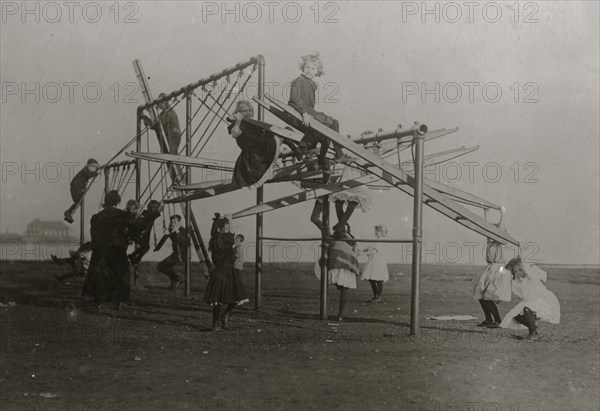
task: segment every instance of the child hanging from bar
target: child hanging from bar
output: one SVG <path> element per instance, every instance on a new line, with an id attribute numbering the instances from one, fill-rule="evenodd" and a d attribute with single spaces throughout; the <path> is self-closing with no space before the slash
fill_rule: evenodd
<path id="1" fill-rule="evenodd" d="M 497 304 L 501 301 L 510 302 L 511 298 L 511 285 L 510 272 L 504 267 L 501 244 L 488 237 L 486 247 L 486 259 L 487 265 L 484 271 L 473 278 L 469 285 L 469 288 L 474 298 L 478 300 L 486 318 L 476 326 L 480 327 L 498 328 L 501 320 Z M 494 225 L 504 230 L 501 219 L 499 223 Z"/>
<path id="2" fill-rule="evenodd" d="M 233 175 L 233 182 L 241 187 L 247 187 L 255 184 L 260 185 L 269 177 L 267 172 L 277 159 L 280 143 L 288 145 L 297 158 L 301 159 L 300 153 L 294 142 L 288 139 L 282 138 L 250 122 L 242 122 L 243 119 L 253 119 L 254 115 L 254 109 L 251 103 L 245 99 L 237 102 L 235 110 L 233 114 L 233 122 L 228 126 L 228 130 L 231 135 L 236 141 L 241 150 L 235 165 Z"/>
<path id="3" fill-rule="evenodd" d="M 215 213 L 211 230 L 211 238 L 209 242 L 209 249 L 215 267 L 210 275 L 204 296 L 204 301 L 212 306 L 212 331 L 218 331 L 222 327 L 227 330 L 231 330 L 231 314 L 235 306 L 248 301 L 244 285 L 239 270 L 235 269 L 235 245 L 234 234 L 230 233 L 230 226 L 228 218 L 222 218 L 219 213 Z M 225 311 L 221 314 L 221 305 L 225 305 Z"/>
<path id="4" fill-rule="evenodd" d="M 139 278 L 139 271 L 138 266 L 142 259 L 150 249 L 150 236 L 156 219 L 160 217 L 164 207 L 162 203 L 156 200 L 150 200 L 147 205 L 147 209 L 142 211 L 142 213 L 134 220 L 129 229 L 129 236 L 135 245 L 135 249 L 128 257 L 131 263 L 134 267 L 134 276 L 136 283 Z"/>
<path id="5" fill-rule="evenodd" d="M 74 221 L 72 215 L 81 202 L 86 191 L 89 180 L 95 177 L 99 174 L 100 167 L 96 159 L 91 158 L 87 161 L 87 165 L 74 176 L 70 183 L 70 191 L 72 199 L 74 203 L 69 209 L 64 212 L 64 220 L 71 224 Z"/>
<path id="6" fill-rule="evenodd" d="M 51 258 L 54 263 L 58 265 L 69 264 L 72 270 L 62 275 L 55 275 L 55 277 L 59 282 L 72 277 L 85 277 L 88 271 L 92 250 L 92 242 L 86 242 L 79 247 L 76 251 L 72 250 L 69 250 L 70 258 L 59 258 L 55 255 L 51 253 Z"/>
<path id="7" fill-rule="evenodd" d="M 359 253 L 366 253 L 368 260 L 363 269 L 361 279 L 369 282 L 373 292 L 373 298 L 366 301 L 372 303 L 378 303 L 382 302 L 382 297 L 383 283 L 389 281 L 389 274 L 386 261 L 377 243 L 370 243 L 368 247 L 359 251 Z M 388 231 L 387 226 L 379 224 L 374 226 L 375 236 L 378 239 L 387 237 Z"/>
<path id="8" fill-rule="evenodd" d="M 339 122 L 335 119 L 325 114 L 314 110 L 317 85 L 313 79 L 324 74 L 323 65 L 319 53 L 317 52 L 302 57 L 302 61 L 299 65 L 302 74 L 291 83 L 289 105 L 296 109 L 302 115 L 304 126 L 310 127 L 310 115 L 317 121 L 337 132 L 340 130 Z M 320 143 L 320 152 L 318 158 L 318 165 L 324 170 L 329 170 L 329 165 L 326 157 L 330 142 L 328 138 L 320 135 L 309 130 L 305 134 L 299 146 L 301 150 L 305 152 L 315 147 Z M 342 147 L 334 142 L 335 162 L 348 162 L 354 160 L 343 153 Z"/>
<path id="9" fill-rule="evenodd" d="M 547 273 L 538 267 L 523 262 L 520 256 L 518 256 L 507 263 L 506 269 L 510 271 L 512 275 L 512 292 L 523 300 L 519 303 L 508 312 L 500 324 L 500 327 L 511 329 L 522 329 L 526 327 L 529 333 L 525 339 L 534 341 L 542 338 L 537 325 L 538 320 L 546 321 L 555 324 L 560 324 L 560 304 L 555 294 L 546 288 L 547 277 Z"/>
<path id="10" fill-rule="evenodd" d="M 159 251 L 166 241 L 168 239 L 170 239 L 172 244 L 172 253 L 167 257 L 158 263 L 157 268 L 159 272 L 168 276 L 170 280 L 170 289 L 175 290 L 182 279 L 180 275 L 174 269 L 178 267 L 185 261 L 187 254 L 187 240 L 188 234 L 186 228 L 182 226 L 182 216 L 175 214 L 170 217 L 169 232 L 163 236 L 154 249 L 154 252 Z"/>
<path id="11" fill-rule="evenodd" d="M 357 186 L 346 190 L 335 192 L 329 196 L 329 201 L 335 204 L 336 217 L 338 221 L 333 228 L 334 232 L 339 230 L 343 231 L 357 207 L 363 212 L 368 211 L 371 207 L 372 200 L 371 196 L 366 188 L 361 186 Z M 323 198 L 318 198 L 315 202 L 311 216 L 311 222 L 322 232 L 322 222 L 321 220 L 323 208 Z M 343 173 L 342 171 L 341 181 L 355 179 L 361 176 L 362 172 L 351 166 L 345 166 Z"/>

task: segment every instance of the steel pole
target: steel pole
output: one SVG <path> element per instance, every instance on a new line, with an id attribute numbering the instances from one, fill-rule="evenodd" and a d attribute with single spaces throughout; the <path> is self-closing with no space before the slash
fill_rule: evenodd
<path id="1" fill-rule="evenodd" d="M 328 242 L 329 230 L 329 219 L 330 209 L 329 196 L 324 196 L 322 199 L 322 219 L 321 242 L 321 254 L 320 262 L 323 262 L 320 268 L 321 277 L 320 280 L 320 320 L 328 320 L 327 300 L 328 294 L 328 252 L 329 246 Z"/>
<path id="2" fill-rule="evenodd" d="M 85 240 L 85 201 L 82 197 L 80 207 L 80 246 L 84 244 Z"/>
<path id="3" fill-rule="evenodd" d="M 420 286 L 422 239 L 422 221 L 423 199 L 423 181 L 424 135 L 415 132 L 414 136 L 415 142 L 415 180 L 413 210 L 413 232 L 412 276 L 411 291 L 411 306 L 410 335 L 415 335 L 419 327 L 419 304 Z"/>
<path id="4" fill-rule="evenodd" d="M 191 239 L 192 231 L 190 230 L 191 224 L 191 202 L 186 200 L 185 207 L 185 214 L 186 222 L 185 220 L 186 232 L 186 249 L 184 266 L 185 268 L 185 288 L 184 292 L 186 297 L 189 297 L 191 293 L 190 285 L 191 259 Z M 191 142 L 192 136 L 191 132 L 192 110 L 192 102 L 190 93 L 186 93 L 185 97 L 186 99 L 186 155 L 191 157 Z M 192 170 L 191 166 L 186 166 L 186 184 L 191 184 L 191 176 Z"/>
<path id="5" fill-rule="evenodd" d="M 263 216 L 261 212 L 256 215 L 256 234 L 255 275 L 255 309 L 259 310 L 262 304 L 262 256 Z M 264 98 L 265 65 L 265 60 L 263 56 L 258 56 L 258 88 L 257 92 L 260 99 Z M 264 192 L 263 185 L 257 189 L 256 200 L 257 205 L 262 204 L 264 200 Z M 259 104 L 257 112 L 258 121 L 263 121 L 264 115 L 264 109 Z"/>

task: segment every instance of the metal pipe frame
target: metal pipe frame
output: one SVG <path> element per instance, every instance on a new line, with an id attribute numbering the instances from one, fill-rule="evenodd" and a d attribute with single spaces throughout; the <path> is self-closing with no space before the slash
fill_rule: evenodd
<path id="1" fill-rule="evenodd" d="M 329 195 L 322 198 L 323 203 L 322 208 L 322 219 L 321 242 L 321 260 L 323 263 L 320 268 L 321 277 L 320 280 L 320 320 L 327 320 L 328 318 L 327 300 L 328 294 L 328 243 L 330 219 L 330 210 Z"/>
<path id="2" fill-rule="evenodd" d="M 404 139 L 397 142 L 400 143 L 407 143 L 412 141 L 415 137 L 415 135 L 424 135 L 428 130 L 427 126 L 423 124 L 416 124 L 410 127 L 405 128 L 400 124 L 397 129 L 389 131 L 376 133 L 374 136 L 368 137 L 364 137 L 352 138 L 352 141 L 358 144 L 365 144 L 373 142 L 379 142 L 391 139 Z"/>
<path id="3" fill-rule="evenodd" d="M 420 277 L 421 274 L 422 229 L 423 193 L 424 167 L 424 136 L 415 132 L 414 138 L 415 140 L 415 180 L 413 210 L 413 228 L 412 232 L 413 236 L 412 271 L 411 282 L 411 305 L 410 328 L 410 335 L 415 335 L 419 327 Z"/>
<path id="4" fill-rule="evenodd" d="M 247 67 L 257 64 L 259 65 L 259 71 L 262 64 L 264 71 L 264 57 L 261 55 L 251 57 L 248 61 L 240 63 L 233 67 L 225 69 L 218 73 L 212 75 L 208 77 L 189 84 L 178 90 L 174 91 L 162 98 L 156 99 L 150 103 L 139 106 L 137 110 L 144 110 L 156 105 L 164 101 L 168 101 L 185 93 L 192 94 L 195 89 L 206 85 L 222 78 L 238 72 Z M 259 81 L 258 89 L 260 93 L 261 86 Z"/>
<path id="5" fill-rule="evenodd" d="M 123 160 L 125 161 L 116 162 L 108 164 L 103 167 L 103 169 L 108 169 L 117 168 L 125 166 L 129 166 L 134 165 L 136 164 L 136 160 Z M 138 142 L 141 137 L 136 140 L 136 148 L 137 150 Z M 138 131 L 138 135 L 139 137 L 139 133 Z M 140 149 L 141 151 L 141 147 L 140 145 Z"/>
<path id="6" fill-rule="evenodd" d="M 189 233 L 186 237 L 186 251 L 184 265 L 185 275 L 184 296 L 189 297 L 191 293 L 190 285 L 191 267 L 191 236 Z M 192 106 L 191 93 L 186 93 L 185 97 L 186 101 L 186 155 L 191 156 L 191 141 L 192 137 L 191 133 L 192 111 Z M 185 229 L 189 232 L 191 225 L 191 215 L 192 213 L 190 201 L 185 201 Z M 191 179 L 192 167 L 188 165 L 186 168 L 186 184 L 191 184 Z"/>
<path id="7" fill-rule="evenodd" d="M 256 215 L 256 237 L 255 268 L 255 309 L 259 310 L 262 304 L 262 270 L 263 266 L 262 255 L 262 247 L 263 243 L 261 238 L 263 235 L 263 216 L 261 212 Z M 256 59 L 258 66 L 258 88 L 257 92 L 260 99 L 264 99 L 265 66 L 265 58 L 260 54 Z M 256 200 L 257 205 L 263 204 L 264 198 L 264 186 L 257 187 Z M 258 121 L 263 121 L 264 117 L 264 109 L 259 104 L 257 112 Z"/>

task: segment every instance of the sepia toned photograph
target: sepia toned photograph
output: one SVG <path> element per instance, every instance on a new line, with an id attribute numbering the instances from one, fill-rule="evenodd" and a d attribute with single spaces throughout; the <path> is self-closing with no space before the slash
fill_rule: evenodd
<path id="1" fill-rule="evenodd" d="M 597 411 L 600 407 L 600 1 L 595 0 L 367 1 L 198 1 L 194 0 L 0 1 L 0 411 L 568 411 Z"/>

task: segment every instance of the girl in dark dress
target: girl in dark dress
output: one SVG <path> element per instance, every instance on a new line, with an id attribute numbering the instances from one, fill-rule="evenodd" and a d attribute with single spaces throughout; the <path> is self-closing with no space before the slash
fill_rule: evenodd
<path id="1" fill-rule="evenodd" d="M 246 291 L 240 275 L 240 271 L 234 268 L 235 259 L 234 234 L 230 233 L 230 227 L 228 219 L 222 218 L 219 213 L 215 213 L 211 233 L 211 238 L 209 244 L 209 249 L 215 267 L 210 276 L 204 296 L 204 301 L 212 306 L 212 329 L 216 332 L 219 328 L 219 321 L 226 330 L 230 330 L 230 323 L 231 313 L 235 306 L 248 301 Z M 226 307 L 222 318 L 220 318 L 221 310 L 221 305 L 225 305 Z"/>
<path id="2" fill-rule="evenodd" d="M 92 256 L 83 292 L 84 299 L 92 300 L 99 304 L 107 302 L 123 303 L 129 300 L 130 296 L 129 271 L 129 261 L 127 257 L 127 249 L 128 245 L 127 236 L 128 226 L 134 217 L 126 211 L 116 208 L 121 200 L 120 195 L 114 190 L 107 193 L 102 211 L 91 217 Z"/>
<path id="3" fill-rule="evenodd" d="M 246 100 L 237 101 L 236 109 L 233 114 L 232 122 L 228 127 L 228 131 L 235 140 L 241 151 L 235 164 L 233 175 L 233 182 L 240 187 L 245 187 L 254 185 L 259 186 L 273 175 L 268 172 L 279 156 L 281 144 L 287 145 L 299 161 L 302 157 L 295 144 L 292 140 L 277 136 L 251 121 L 254 116 L 254 110 L 252 104 Z"/>

